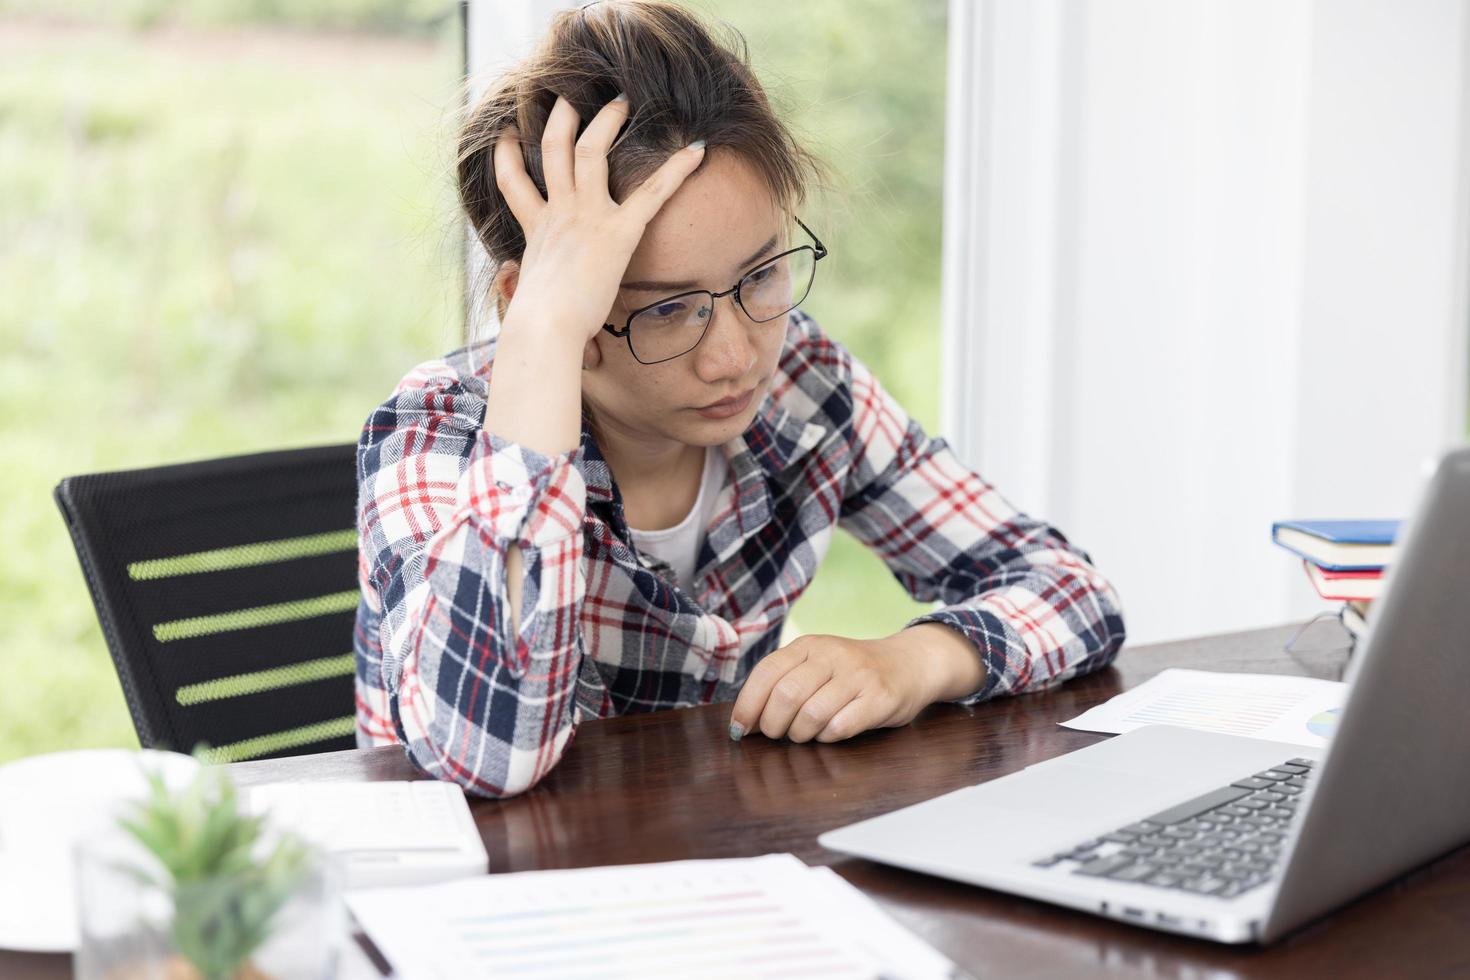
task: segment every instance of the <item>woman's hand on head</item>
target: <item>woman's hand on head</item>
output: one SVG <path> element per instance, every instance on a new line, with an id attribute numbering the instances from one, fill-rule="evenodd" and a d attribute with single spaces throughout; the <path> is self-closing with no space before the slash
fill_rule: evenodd
<path id="1" fill-rule="evenodd" d="M 542 164 L 547 193 L 544 199 L 527 172 L 517 131 L 508 128 L 496 143 L 493 156 L 496 183 L 525 234 L 526 245 L 507 319 L 524 310 L 541 322 L 566 328 L 582 341 L 595 337 L 616 299 L 619 283 L 648 223 L 703 159 L 703 147 L 677 150 L 621 204 L 613 200 L 609 186 L 607 154 L 628 115 L 628 101 L 619 98 L 603 106 L 578 139 L 579 114 L 569 102 L 558 96 L 546 123 L 541 142 Z"/>
<path id="2" fill-rule="evenodd" d="M 796 742 L 841 740 L 874 728 L 905 725 L 933 700 L 921 658 L 913 657 L 912 651 L 888 639 L 860 640 L 828 635 L 805 635 L 767 656 L 754 667 L 738 695 L 731 716 L 731 735 L 759 732 L 772 739 L 786 737 Z"/>

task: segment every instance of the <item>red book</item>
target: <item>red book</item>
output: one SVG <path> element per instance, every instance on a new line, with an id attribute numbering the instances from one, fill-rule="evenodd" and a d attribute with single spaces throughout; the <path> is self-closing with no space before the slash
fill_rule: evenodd
<path id="1" fill-rule="evenodd" d="M 1382 591 L 1383 570 L 1359 571 L 1335 571 L 1324 569 L 1309 561 L 1305 561 L 1304 566 L 1316 590 L 1324 599 L 1337 600 L 1369 600 L 1378 598 Z"/>

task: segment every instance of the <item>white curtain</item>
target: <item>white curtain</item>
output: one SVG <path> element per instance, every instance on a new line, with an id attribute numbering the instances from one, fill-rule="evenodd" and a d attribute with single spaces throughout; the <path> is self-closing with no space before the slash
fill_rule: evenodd
<path id="1" fill-rule="evenodd" d="M 507 66 L 526 55 L 542 37 L 556 12 L 583 4 L 566 0 L 468 0 L 466 27 L 467 76 L 472 100 L 483 93 L 489 81 Z M 469 337 L 478 339 L 493 334 L 498 325 L 493 305 L 484 301 L 489 283 L 488 256 L 468 225 L 466 320 Z"/>
<path id="2" fill-rule="evenodd" d="M 1399 517 L 1412 507 L 1426 462 L 1466 432 L 1470 200 L 1466 64 L 1470 19 L 1464 0 L 951 0 L 945 223 L 945 431 L 964 457 L 1022 508 L 1050 519 L 1088 550 L 1120 588 L 1133 642 L 1283 623 L 1325 609 L 1297 564 L 1268 541 L 1271 520 L 1292 517 Z"/>

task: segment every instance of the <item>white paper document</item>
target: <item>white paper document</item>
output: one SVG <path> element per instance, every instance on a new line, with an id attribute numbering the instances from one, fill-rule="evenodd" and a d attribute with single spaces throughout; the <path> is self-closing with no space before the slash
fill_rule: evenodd
<path id="1" fill-rule="evenodd" d="M 1342 682 L 1288 675 L 1214 672 L 1172 668 L 1062 724 L 1066 727 L 1083 731 L 1122 734 L 1147 725 L 1162 724 L 1289 743 L 1315 748 L 1325 747 L 1335 729 L 1347 687 Z"/>
<path id="2" fill-rule="evenodd" d="M 277 825 L 301 835 L 340 858 L 347 888 L 420 884 L 486 873 L 488 863 L 487 853 L 461 788 L 452 782 L 417 780 L 381 782 L 298 781 L 258 785 L 244 788 L 245 809 L 254 814 L 268 814 Z"/>
<path id="3" fill-rule="evenodd" d="M 873 901 L 828 868 L 810 868 L 789 853 L 754 858 L 680 861 L 654 864 L 496 874 L 430 885 L 360 890 L 346 895 L 354 916 L 400 976 L 418 978 L 485 976 L 522 978 L 785 977 L 800 975 L 871 980 L 878 976 L 922 980 L 949 978 L 953 964 L 890 918 Z"/>

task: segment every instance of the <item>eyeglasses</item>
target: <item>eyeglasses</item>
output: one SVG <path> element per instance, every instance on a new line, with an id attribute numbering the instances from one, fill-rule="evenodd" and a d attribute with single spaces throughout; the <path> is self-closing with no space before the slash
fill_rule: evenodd
<path id="1" fill-rule="evenodd" d="M 785 251 L 743 274 L 734 286 L 721 292 L 696 290 L 667 298 L 632 311 L 622 330 L 609 323 L 602 328 L 615 336 L 625 338 L 635 359 L 644 364 L 654 364 L 673 359 L 691 351 L 700 343 L 711 323 L 715 300 L 733 294 L 733 300 L 753 322 L 768 322 L 789 313 L 806 298 L 814 281 L 815 263 L 828 255 L 828 250 L 803 222 L 796 218 L 796 222 L 815 244 Z"/>

